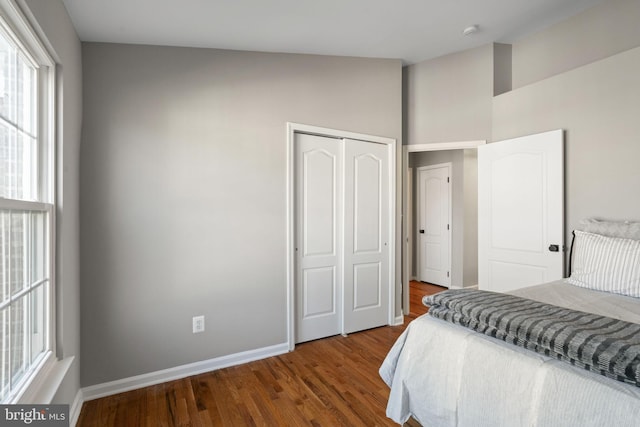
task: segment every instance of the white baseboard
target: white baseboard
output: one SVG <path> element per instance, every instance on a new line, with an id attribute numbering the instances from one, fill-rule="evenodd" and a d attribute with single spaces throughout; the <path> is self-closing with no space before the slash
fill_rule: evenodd
<path id="1" fill-rule="evenodd" d="M 396 326 L 404 324 L 404 315 L 400 315 L 395 317 L 393 326 Z"/>
<path id="2" fill-rule="evenodd" d="M 81 389 L 84 401 L 87 401 L 132 390 L 179 379 L 207 372 L 287 353 L 289 349 L 288 343 L 285 343 L 224 356 L 149 373 L 100 384 L 87 387 Z"/>
<path id="3" fill-rule="evenodd" d="M 82 389 L 79 389 L 74 399 L 74 400 L 70 406 L 69 417 L 70 427 L 75 427 L 78 421 L 84 401 Z"/>
<path id="4" fill-rule="evenodd" d="M 478 287 L 477 283 L 476 285 L 468 286 L 461 286 L 453 285 L 449 288 L 452 289 L 477 289 Z"/>

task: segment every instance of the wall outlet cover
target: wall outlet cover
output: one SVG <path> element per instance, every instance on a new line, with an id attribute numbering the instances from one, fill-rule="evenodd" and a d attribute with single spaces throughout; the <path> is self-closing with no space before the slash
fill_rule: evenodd
<path id="1" fill-rule="evenodd" d="M 193 333 L 197 333 L 204 332 L 205 328 L 205 319 L 203 315 L 199 316 L 194 316 L 192 321 Z"/>

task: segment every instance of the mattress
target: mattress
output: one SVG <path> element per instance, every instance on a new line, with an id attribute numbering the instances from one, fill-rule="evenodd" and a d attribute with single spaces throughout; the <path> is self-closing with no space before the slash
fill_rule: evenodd
<path id="1" fill-rule="evenodd" d="M 576 310 L 588 312 L 640 324 L 640 299 L 632 297 L 603 292 L 575 286 L 562 280 L 539 285 L 520 289 L 509 293 L 534 300 Z"/>
<path id="2" fill-rule="evenodd" d="M 391 389 L 386 415 L 402 425 L 411 415 L 424 426 L 563 426 L 637 426 L 640 418 L 640 387 L 622 383 L 472 331 L 425 315 L 414 320 L 393 346 L 380 369 L 381 376 Z M 573 309 L 592 312 L 640 324 L 640 299 L 588 290 L 559 281 L 518 290 L 511 293 L 524 297 Z"/>

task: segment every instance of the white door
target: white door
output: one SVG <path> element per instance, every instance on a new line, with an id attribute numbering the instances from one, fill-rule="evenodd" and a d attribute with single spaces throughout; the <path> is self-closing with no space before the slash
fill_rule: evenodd
<path id="1" fill-rule="evenodd" d="M 342 333 L 347 333 L 389 324 L 389 292 L 391 284 L 389 270 L 389 153 L 387 145 L 355 140 L 341 139 L 295 133 L 295 243 L 296 247 L 295 288 L 295 342 L 302 342 Z"/>
<path id="2" fill-rule="evenodd" d="M 341 330 L 341 295 L 342 291 L 341 250 L 342 181 L 341 140 L 304 134 L 295 134 L 295 158 L 296 236 L 295 240 L 296 262 L 296 305 L 296 330 L 295 342 L 302 342 L 333 335 L 339 334 Z"/>
<path id="3" fill-rule="evenodd" d="M 418 206 L 418 232 L 417 236 L 418 244 L 418 276 L 420 281 L 447 287 L 451 284 L 450 272 L 451 268 L 450 250 L 451 240 L 451 164 L 443 164 L 418 168 L 417 180 Z"/>
<path id="4" fill-rule="evenodd" d="M 388 324 L 389 314 L 389 219 L 388 215 L 389 197 L 389 166 L 388 145 L 352 140 L 345 140 L 344 254 L 344 334 Z"/>
<path id="5" fill-rule="evenodd" d="M 479 191 L 478 195 L 479 245 L 479 289 L 505 292 L 527 286 L 562 279 L 564 269 L 564 225 L 563 200 L 564 196 L 563 131 L 558 130 L 485 145 L 478 148 L 478 173 Z"/>

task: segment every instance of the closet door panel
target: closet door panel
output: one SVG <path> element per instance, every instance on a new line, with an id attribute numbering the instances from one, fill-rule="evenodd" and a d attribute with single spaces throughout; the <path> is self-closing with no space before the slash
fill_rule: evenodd
<path id="1" fill-rule="evenodd" d="M 339 334 L 341 318 L 342 266 L 341 222 L 342 214 L 342 165 L 341 140 L 318 136 L 302 134 L 296 134 L 295 155 L 296 235 L 296 342 L 302 342 Z"/>
<path id="2" fill-rule="evenodd" d="M 344 322 L 343 327 L 344 333 L 348 333 L 388 324 L 389 273 L 388 256 L 389 222 L 388 214 L 389 198 L 389 157 L 387 145 L 353 140 L 345 140 L 344 233 Z"/>

